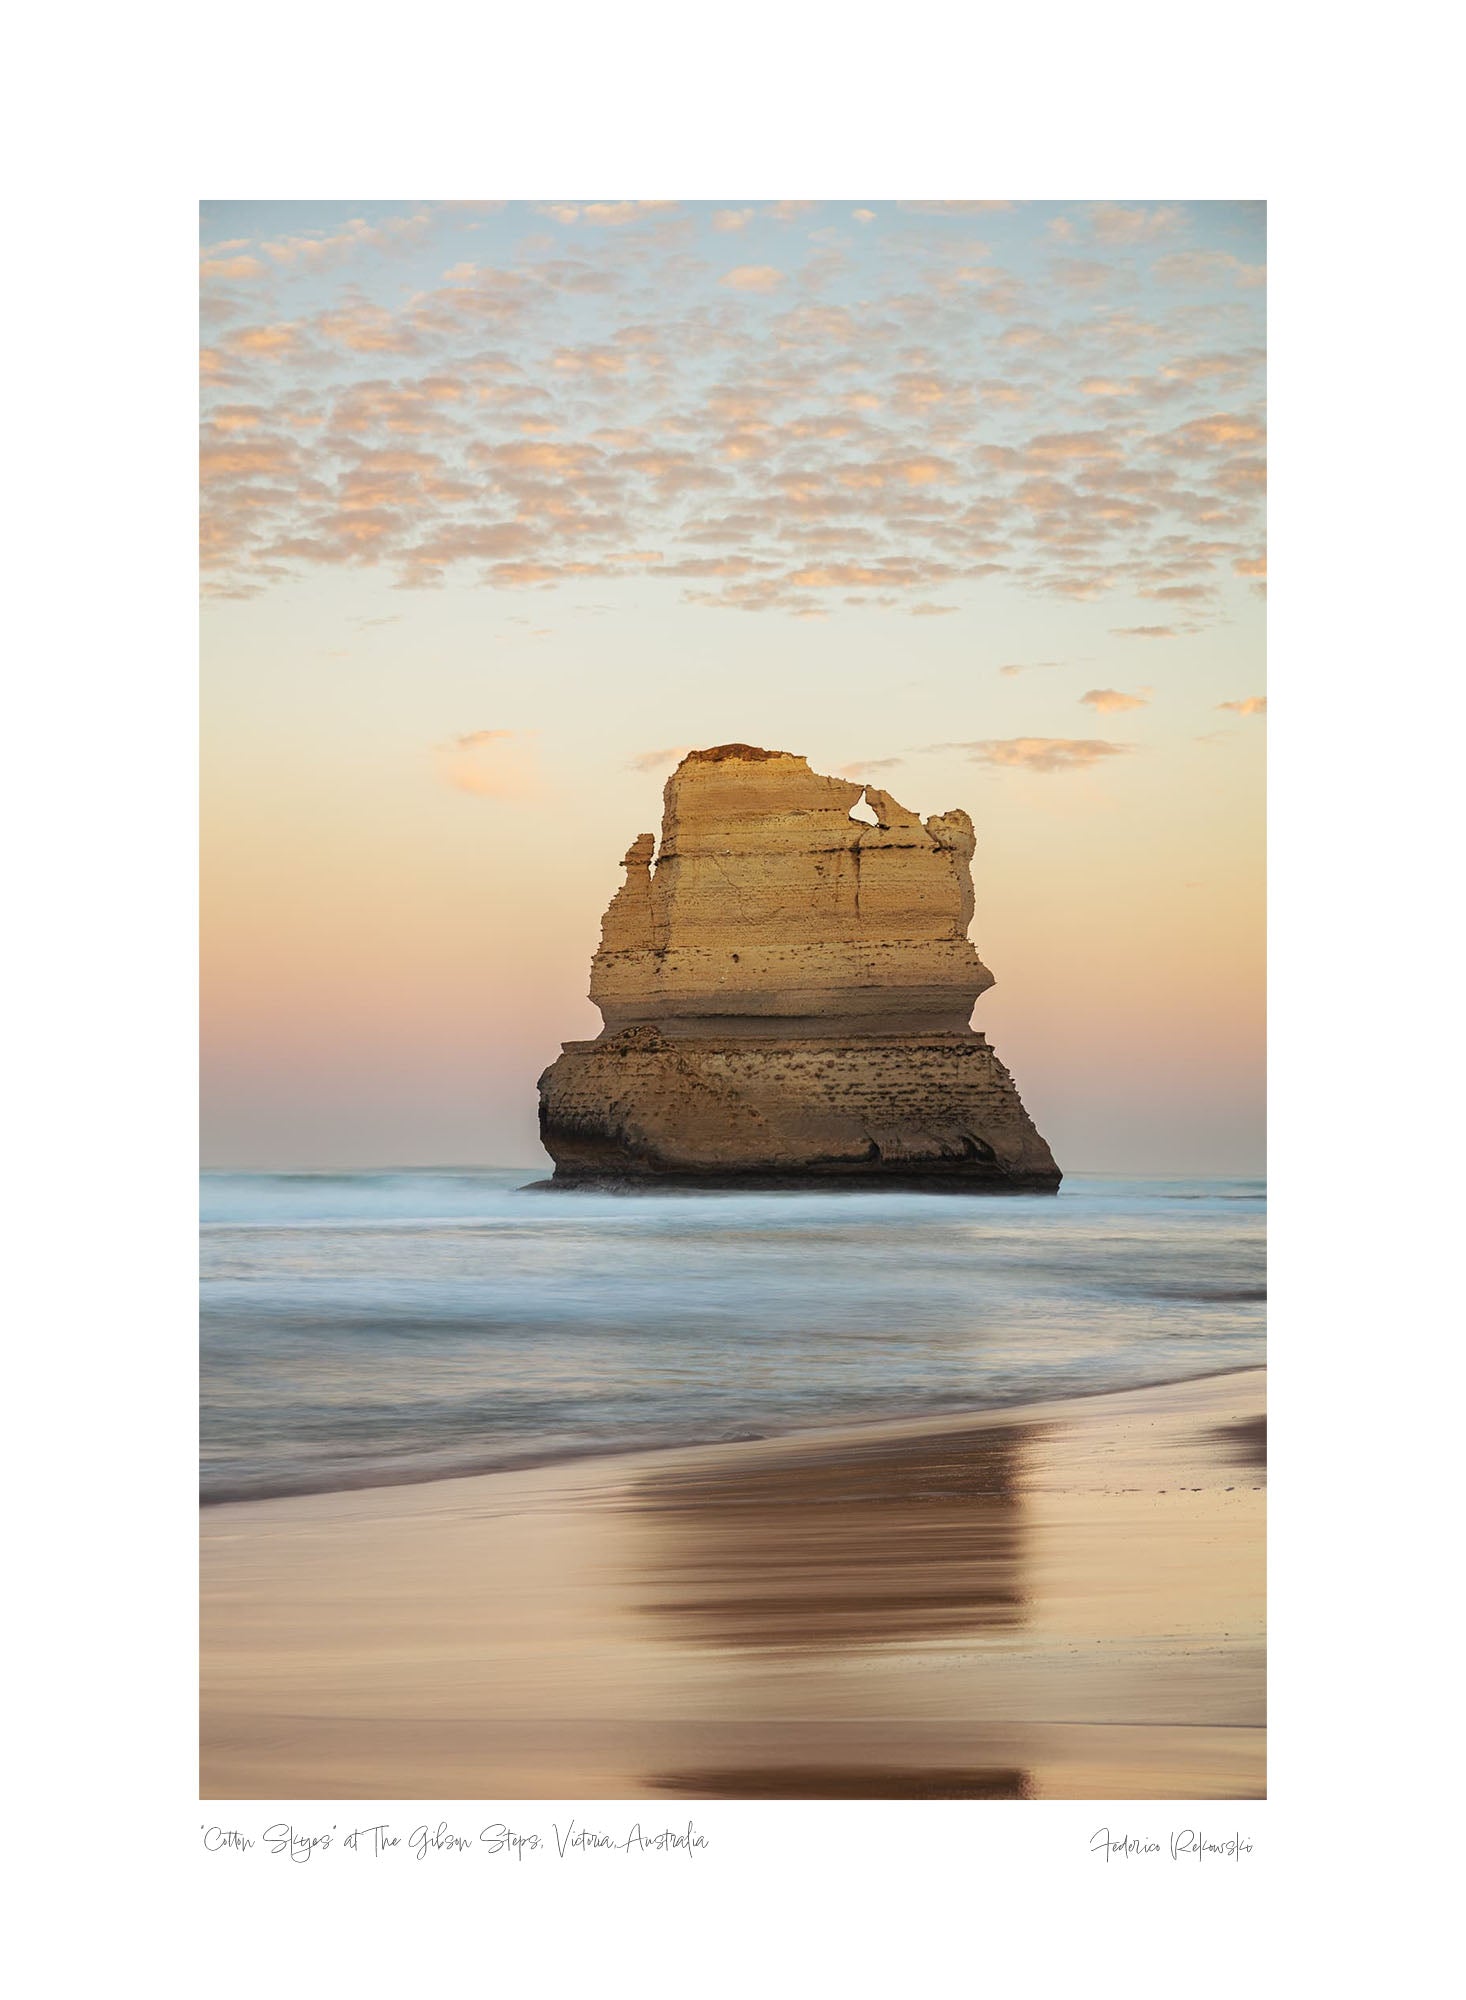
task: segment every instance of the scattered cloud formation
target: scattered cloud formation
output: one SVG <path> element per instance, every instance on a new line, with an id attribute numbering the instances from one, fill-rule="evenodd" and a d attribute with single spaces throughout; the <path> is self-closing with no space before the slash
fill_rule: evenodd
<path id="1" fill-rule="evenodd" d="M 534 742 L 521 732 L 501 729 L 483 729 L 464 734 L 436 747 L 434 757 L 440 779 L 454 789 L 479 797 L 501 799 L 525 799 L 536 795 L 541 788 Z"/>
<path id="2" fill-rule="evenodd" d="M 1001 677 L 1016 677 L 1028 671 L 1034 671 L 1056 667 L 1062 663 L 1054 661 L 1042 661 L 1038 662 L 1014 663 L 1001 664 L 998 670 Z"/>
<path id="3" fill-rule="evenodd" d="M 1241 700 L 1224 702 L 1217 705 L 1220 711 L 1232 712 L 1245 717 L 1249 717 L 1264 714 L 1267 709 L 1267 699 L 1263 696 L 1253 696 Z"/>
<path id="4" fill-rule="evenodd" d="M 1081 705 L 1088 705 L 1102 713 L 1122 712 L 1140 709 L 1148 705 L 1150 697 L 1149 690 L 1134 695 L 1109 688 L 1089 690 L 1079 698 Z"/>
<path id="5" fill-rule="evenodd" d="M 1134 748 L 1133 744 L 1096 739 L 1071 739 L 1024 737 L 1011 739 L 990 739 L 927 746 L 934 751 L 961 751 L 975 763 L 1046 773 L 1083 769 L 1109 758 L 1127 753 Z"/>
<path id="6" fill-rule="evenodd" d="M 654 575 L 678 580 L 685 601 L 717 610 L 813 617 L 854 604 L 948 616 L 989 579 L 1061 603 L 1126 593 L 1191 621 L 1115 628 L 1121 637 L 1175 637 L 1220 615 L 1224 592 L 1262 584 L 1263 431 L 1260 227 L 1224 250 L 1202 204 L 1079 203 L 1046 221 L 1025 204 L 907 202 L 876 209 L 812 203 L 573 202 L 477 209 L 438 203 L 257 237 L 228 226 L 204 246 L 203 560 L 211 589 L 228 596 L 258 594 L 310 569 L 377 569 L 406 591 L 457 581 L 514 591 Z"/>
<path id="7" fill-rule="evenodd" d="M 1139 625 L 1135 626 L 1111 629 L 1113 636 L 1155 639 L 1165 639 L 1180 636 L 1179 628 L 1166 625 Z"/>
<path id="8" fill-rule="evenodd" d="M 639 772 L 646 773 L 677 764 L 694 745 L 682 744 L 668 748 L 649 750 L 635 754 L 629 761 L 628 768 Z"/>

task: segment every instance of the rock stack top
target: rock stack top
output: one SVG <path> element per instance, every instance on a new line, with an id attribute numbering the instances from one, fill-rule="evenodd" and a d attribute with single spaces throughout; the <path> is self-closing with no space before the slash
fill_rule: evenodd
<path id="1" fill-rule="evenodd" d="M 961 810 L 923 820 L 882 789 L 813 772 L 803 756 L 729 743 L 687 755 L 666 783 L 660 846 L 650 832 L 639 836 L 625 855 L 626 880 L 606 913 L 590 989 L 609 1030 L 645 1022 L 685 1036 L 744 1022 L 743 1032 L 795 1037 L 826 1033 L 965 1032 L 975 998 L 993 982 L 965 934 L 973 913 L 970 865 L 975 845 L 971 821 Z M 863 798 L 876 823 L 851 814 Z"/>

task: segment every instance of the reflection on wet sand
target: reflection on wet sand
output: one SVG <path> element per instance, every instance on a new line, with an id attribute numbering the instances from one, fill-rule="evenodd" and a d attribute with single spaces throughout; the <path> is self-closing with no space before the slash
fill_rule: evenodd
<path id="1" fill-rule="evenodd" d="M 897 1441 L 880 1436 L 835 1448 L 815 1442 L 704 1465 L 683 1464 L 645 1476 L 635 1488 L 634 1505 L 648 1517 L 654 1533 L 640 1554 L 657 1593 L 643 1607 L 652 1618 L 669 1621 L 679 1639 L 714 1647 L 778 1652 L 871 1647 L 1020 1625 L 1024 1616 L 1023 1464 L 1025 1452 L 1043 1428 L 1013 1424 Z"/>
<path id="2" fill-rule="evenodd" d="M 898 1798 L 1238 1799 L 1264 1795 L 1264 1480 L 1239 1454 L 1261 1452 L 1265 1377 L 1253 1372 L 949 1419 L 926 1419 L 560 1465 L 440 1483 L 210 1507 L 203 1516 L 201 1797 L 234 1799 Z"/>
<path id="3" fill-rule="evenodd" d="M 1221 1455 L 1225 1463 L 1265 1471 L 1267 1464 L 1267 1420 L 1264 1414 L 1239 1422 L 1215 1427 L 1206 1434 L 1207 1440 L 1222 1448 Z"/>
<path id="4" fill-rule="evenodd" d="M 933 1770 L 928 1768 L 898 1769 L 856 1765 L 844 1767 L 796 1766 L 769 1769 L 743 1768 L 692 1771 L 651 1780 L 658 1790 L 699 1798 L 792 1799 L 1019 1799 L 1033 1796 L 1029 1773 L 1023 1769 Z"/>

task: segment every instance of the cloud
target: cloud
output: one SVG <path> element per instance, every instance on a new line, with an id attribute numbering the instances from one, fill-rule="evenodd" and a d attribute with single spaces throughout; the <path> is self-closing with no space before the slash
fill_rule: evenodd
<path id="1" fill-rule="evenodd" d="M 853 781 L 863 781 L 872 773 L 893 769 L 902 765 L 905 760 L 899 756 L 858 760 L 837 767 L 837 774 Z"/>
<path id="2" fill-rule="evenodd" d="M 1055 661 L 1045 662 L 1009 663 L 1001 664 L 997 672 L 1004 677 L 1016 677 L 1025 672 L 1055 667 L 1062 663 Z"/>
<path id="3" fill-rule="evenodd" d="M 1264 714 L 1267 709 L 1267 699 L 1263 696 L 1254 696 L 1237 701 L 1224 702 L 1217 705 L 1219 711 L 1233 712 L 1241 716 L 1248 717 Z"/>
<path id="4" fill-rule="evenodd" d="M 1260 422 L 1249 414 L 1218 414 L 1194 420 L 1169 433 L 1163 441 L 1167 449 L 1190 455 L 1241 445 L 1260 445 L 1265 434 Z"/>
<path id="5" fill-rule="evenodd" d="M 541 212 L 566 226 L 580 223 L 598 227 L 620 227 L 679 207 L 677 201 L 620 201 L 616 202 L 564 203 L 542 205 Z"/>
<path id="6" fill-rule="evenodd" d="M 1202 604 L 1210 601 L 1214 595 L 1214 588 L 1209 584 L 1165 584 L 1143 585 L 1138 586 L 1138 594 L 1148 599 L 1185 604 Z"/>
<path id="7" fill-rule="evenodd" d="M 278 323 L 244 327 L 229 333 L 221 344 L 235 356 L 264 358 L 273 361 L 298 354 L 303 346 L 299 329 L 293 324 Z"/>
<path id="8" fill-rule="evenodd" d="M 523 799 L 535 796 L 541 789 L 534 743 L 521 732 L 502 729 L 486 729 L 469 732 L 435 748 L 434 755 L 440 780 L 452 788 L 479 797 L 502 799 Z"/>
<path id="9" fill-rule="evenodd" d="M 627 768 L 642 773 L 647 773 L 678 763 L 694 745 L 680 744 L 669 748 L 649 750 L 637 753 L 628 760 Z"/>
<path id="10" fill-rule="evenodd" d="M 227 430 L 219 437 L 211 425 L 204 430 L 200 453 L 200 481 L 205 488 L 255 475 L 286 478 L 298 462 L 298 448 L 292 440 L 267 433 L 247 430 L 237 433 Z"/>
<path id="11" fill-rule="evenodd" d="M 1150 207 L 1111 203 L 1087 204 L 1084 214 L 1095 240 L 1111 246 L 1126 246 L 1174 234 L 1185 222 L 1184 210 L 1172 205 Z"/>
<path id="12" fill-rule="evenodd" d="M 1139 694 L 1130 694 L 1114 689 L 1091 689 L 1079 698 L 1081 705 L 1088 705 L 1102 713 L 1123 712 L 1143 708 L 1149 704 L 1149 690 Z"/>
<path id="13" fill-rule="evenodd" d="M 765 265 L 746 265 L 734 268 L 723 275 L 719 282 L 722 286 L 737 290 L 766 294 L 774 291 L 785 282 L 784 273 L 774 267 Z"/>
<path id="14" fill-rule="evenodd" d="M 925 746 L 933 752 L 960 750 L 973 762 L 996 767 L 1022 769 L 1040 773 L 1049 773 L 1087 768 L 1101 761 L 1131 751 L 1135 745 L 1099 739 L 1069 739 L 1023 737 L 1012 739 L 990 739 Z"/>
<path id="15" fill-rule="evenodd" d="M 1110 628 L 1113 636 L 1134 637 L 1153 639 L 1173 638 L 1179 636 L 1179 628 L 1163 625 L 1138 625 L 1124 628 Z"/>
<path id="16" fill-rule="evenodd" d="M 1017 274 L 1045 261 L 1045 216 L 1017 205 L 992 245 L 977 244 L 972 204 L 879 205 L 889 257 L 862 271 L 859 289 L 818 260 L 721 267 L 774 212 L 765 204 L 726 204 L 668 218 L 670 205 L 582 202 L 510 207 L 502 229 L 471 236 L 461 218 L 439 281 L 359 290 L 341 259 L 407 246 L 455 210 L 295 231 L 268 244 L 233 238 L 207 247 L 207 262 L 252 256 L 273 280 L 267 309 L 223 292 L 210 336 L 205 540 L 219 590 L 259 590 L 324 564 L 374 565 L 399 589 L 459 582 L 517 589 L 655 570 L 703 582 L 696 603 L 806 617 L 848 591 L 936 616 L 963 584 L 988 576 L 1048 601 L 1151 600 L 1177 624 L 1130 628 L 1122 637 L 1177 636 L 1219 615 L 1219 582 L 1253 574 L 1262 544 L 1262 302 L 1222 266 L 1225 297 L 1199 282 L 1149 290 L 1143 317 Z M 1124 273 L 1162 237 L 1158 203 L 1069 205 L 1074 258 Z M 832 204 L 817 217 L 852 235 L 850 204 Z M 701 233 L 701 258 L 668 236 L 686 223 Z M 794 242 L 811 226 L 803 211 L 779 210 Z M 405 447 L 424 454 L 413 462 L 372 455 Z"/>
<path id="17" fill-rule="evenodd" d="M 956 613 L 960 608 L 955 605 L 941 604 L 933 602 L 922 602 L 911 607 L 911 615 L 918 616 L 941 616 Z"/>
<path id="18" fill-rule="evenodd" d="M 893 476 L 910 485 L 922 486 L 935 482 L 943 482 L 955 477 L 956 468 L 949 459 L 924 454 L 890 460 L 885 468 Z"/>
<path id="19" fill-rule="evenodd" d="M 387 309 L 361 301 L 340 309 L 319 314 L 314 323 L 315 329 L 326 339 L 356 352 L 405 354 L 417 351 L 421 344 L 418 332 L 410 323 L 405 323 Z"/>
<path id="20" fill-rule="evenodd" d="M 259 248 L 279 267 L 317 271 L 339 264 L 363 249 L 386 251 L 409 247 L 423 239 L 432 227 L 434 218 L 431 210 L 424 208 L 411 215 L 388 217 L 374 224 L 358 217 L 333 229 L 308 231 L 262 243 Z"/>
<path id="21" fill-rule="evenodd" d="M 1264 265 L 1249 265 L 1230 253 L 1194 250 L 1174 253 L 1158 258 L 1151 273 L 1161 284 L 1199 288 L 1230 284 L 1246 288 L 1260 287 L 1265 283 L 1266 273 Z"/>
<path id="22" fill-rule="evenodd" d="M 712 218 L 712 227 L 717 231 L 724 233 L 740 232 L 753 219 L 754 211 L 751 207 L 736 210 L 728 209 L 717 211 Z"/>
<path id="23" fill-rule="evenodd" d="M 255 257 L 248 255 L 237 255 L 221 257 L 203 257 L 200 266 L 201 279 L 243 280 L 261 275 L 264 268 Z"/>

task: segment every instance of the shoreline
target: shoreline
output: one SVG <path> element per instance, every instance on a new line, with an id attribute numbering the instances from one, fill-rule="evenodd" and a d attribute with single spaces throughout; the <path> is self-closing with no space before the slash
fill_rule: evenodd
<path id="1" fill-rule="evenodd" d="M 1266 1374 L 1266 1362 L 1249 1362 L 1197 1374 L 1115 1386 L 1066 1389 L 1061 1396 L 1004 1403 L 962 1405 L 934 1412 L 838 1419 L 828 1424 L 802 1425 L 794 1429 L 705 1438 L 666 1439 L 617 1447 L 600 1442 L 561 1451 L 534 1452 L 511 1460 L 479 1463 L 437 1471 L 418 1468 L 395 1475 L 332 1479 L 328 1484 L 301 1485 L 264 1492 L 198 1493 L 199 1510 L 254 1505 L 489 1478 L 580 1465 L 605 1459 L 610 1464 L 659 1454 L 720 1449 L 757 1442 L 797 1444 L 837 1438 L 844 1433 L 930 1424 L 965 1424 L 1054 1403 L 1080 1403 L 1103 1397 L 1136 1394 L 1236 1375 Z"/>
<path id="2" fill-rule="evenodd" d="M 916 1193 L 971 1196 L 1057 1195 L 1063 1174 L 1023 1175 L 957 1169 L 921 1171 L 914 1169 L 879 1171 L 862 1165 L 824 1172 L 796 1171 L 697 1172 L 609 1170 L 568 1172 L 522 1184 L 514 1192 L 568 1193 L 583 1192 L 620 1195 L 692 1195 L 712 1193 L 878 1193 Z"/>
<path id="3" fill-rule="evenodd" d="M 586 1457 L 528 1469 L 214 1505 L 203 1510 L 201 1798 L 1262 1797 L 1265 1785 L 1263 1626 L 1265 1369 L 1243 1367 L 1162 1385 L 915 1418 L 848 1422 L 773 1437 Z"/>

